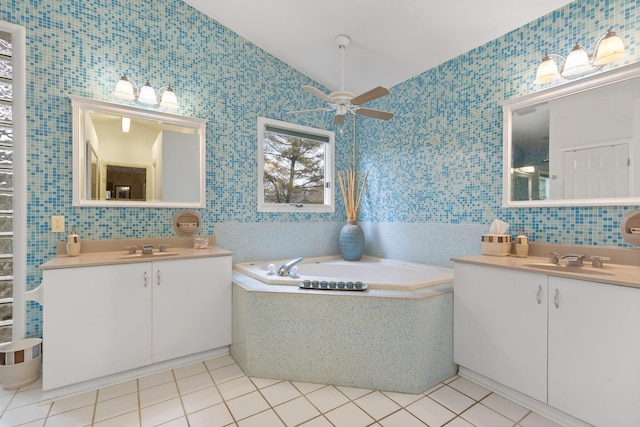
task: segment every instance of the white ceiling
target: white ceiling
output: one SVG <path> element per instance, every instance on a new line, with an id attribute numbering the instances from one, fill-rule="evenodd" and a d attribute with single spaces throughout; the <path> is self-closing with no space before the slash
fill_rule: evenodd
<path id="1" fill-rule="evenodd" d="M 188 3 L 256 45 L 333 91 L 340 90 L 340 54 L 335 39 L 338 34 L 345 34 L 351 37 L 351 44 L 345 52 L 345 90 L 358 94 L 380 85 L 390 88 L 433 67 L 496 38 L 571 2 L 570 0 L 184 0 Z"/>

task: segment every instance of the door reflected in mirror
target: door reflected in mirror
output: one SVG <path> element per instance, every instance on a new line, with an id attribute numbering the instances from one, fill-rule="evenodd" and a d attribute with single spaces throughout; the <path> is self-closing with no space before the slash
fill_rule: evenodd
<path id="1" fill-rule="evenodd" d="M 504 104 L 505 120 L 505 155 L 504 206 L 517 206 L 627 204 L 640 202 L 640 64 L 635 64 L 512 100 Z"/>
<path id="2" fill-rule="evenodd" d="M 74 205 L 102 206 L 150 206 L 201 207 L 205 206 L 204 191 L 205 160 L 204 155 L 206 121 L 163 112 L 148 110 L 71 96 L 74 114 Z"/>

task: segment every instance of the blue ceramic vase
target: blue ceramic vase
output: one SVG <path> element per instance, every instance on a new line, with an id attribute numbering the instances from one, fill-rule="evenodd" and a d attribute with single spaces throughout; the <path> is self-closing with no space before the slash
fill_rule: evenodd
<path id="1" fill-rule="evenodd" d="M 339 240 L 340 251 L 345 261 L 356 261 L 361 259 L 364 251 L 364 234 L 356 220 L 348 220 L 346 225 L 341 230 Z"/>

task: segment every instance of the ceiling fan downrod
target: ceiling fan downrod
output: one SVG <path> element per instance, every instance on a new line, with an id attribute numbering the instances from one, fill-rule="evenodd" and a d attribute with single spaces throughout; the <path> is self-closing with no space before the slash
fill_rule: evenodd
<path id="1" fill-rule="evenodd" d="M 336 37 L 336 41 L 340 50 L 341 54 L 341 84 L 340 91 L 344 93 L 344 75 L 345 71 L 344 62 L 345 49 L 350 45 L 350 37 L 346 35 L 342 34 Z"/>

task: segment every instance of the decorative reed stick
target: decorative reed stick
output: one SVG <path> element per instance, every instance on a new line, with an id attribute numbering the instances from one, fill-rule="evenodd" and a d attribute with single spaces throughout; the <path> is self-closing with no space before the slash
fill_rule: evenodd
<path id="1" fill-rule="evenodd" d="M 345 173 L 338 172 L 338 177 L 348 220 L 356 220 L 357 214 L 366 182 L 368 177 L 368 171 L 365 173 L 359 193 L 356 189 L 356 174 L 354 170 L 350 170 Z"/>

